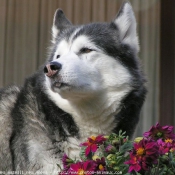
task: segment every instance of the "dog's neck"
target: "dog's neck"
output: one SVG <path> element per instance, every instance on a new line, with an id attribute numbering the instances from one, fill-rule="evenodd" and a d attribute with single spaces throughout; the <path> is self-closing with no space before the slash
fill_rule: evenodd
<path id="1" fill-rule="evenodd" d="M 95 97 L 92 99 L 83 99 L 77 103 L 73 103 L 73 102 L 70 103 L 72 107 L 75 111 L 72 115 L 74 119 L 80 130 L 80 135 L 85 138 L 86 138 L 92 135 L 107 134 L 111 133 L 112 129 L 116 126 L 114 115 L 118 112 L 119 108 L 119 106 L 115 104 L 110 104 L 106 98 L 105 100 L 102 96 L 100 97 Z"/>
<path id="2" fill-rule="evenodd" d="M 47 92 L 52 100 L 54 101 L 57 106 L 63 110 L 68 113 L 73 117 L 75 121 L 78 126 L 80 133 L 80 138 L 84 138 L 84 139 L 92 135 L 106 134 L 110 134 L 112 131 L 117 125 L 117 121 L 114 116 L 120 111 L 121 103 L 121 101 L 128 91 L 128 89 L 119 91 L 118 92 L 114 91 L 106 92 L 101 93 L 88 98 L 83 98 L 79 99 L 69 100 L 62 98 L 59 94 L 54 92 L 47 88 Z"/>

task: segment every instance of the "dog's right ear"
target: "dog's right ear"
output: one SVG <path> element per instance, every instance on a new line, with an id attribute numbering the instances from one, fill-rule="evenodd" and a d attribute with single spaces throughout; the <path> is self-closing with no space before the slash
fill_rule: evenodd
<path id="1" fill-rule="evenodd" d="M 70 21 L 66 18 L 62 10 L 61 9 L 57 9 L 54 15 L 52 30 L 52 41 L 55 42 L 55 40 L 59 33 L 66 28 L 71 26 L 72 25 Z"/>

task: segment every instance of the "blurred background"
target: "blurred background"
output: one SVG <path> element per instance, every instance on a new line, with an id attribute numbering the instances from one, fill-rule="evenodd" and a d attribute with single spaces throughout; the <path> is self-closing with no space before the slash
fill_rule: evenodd
<path id="1" fill-rule="evenodd" d="M 61 8 L 73 24 L 78 24 L 98 21 L 102 22 L 105 21 L 110 22 L 116 15 L 123 1 L 124 0 L 0 0 L 0 88 L 6 86 L 13 84 L 21 85 L 24 83 L 24 79 L 38 69 L 39 66 L 42 65 L 47 57 L 47 51 L 51 38 L 51 29 L 54 13 L 57 8 Z M 143 69 L 144 70 L 148 80 L 147 84 L 148 90 L 146 101 L 142 110 L 139 124 L 136 131 L 136 135 L 140 135 L 147 130 L 158 121 L 159 121 L 161 125 L 175 125 L 175 42 L 175 0 L 130 0 L 136 17 L 138 34 L 140 41 L 140 51 L 139 56 L 141 60 Z"/>

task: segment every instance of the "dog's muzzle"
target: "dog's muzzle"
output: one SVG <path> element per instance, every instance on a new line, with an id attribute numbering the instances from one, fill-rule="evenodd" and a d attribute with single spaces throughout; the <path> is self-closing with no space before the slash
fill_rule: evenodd
<path id="1" fill-rule="evenodd" d="M 47 75 L 45 76 L 52 77 L 53 77 L 61 70 L 62 66 L 60 63 L 56 62 L 52 61 L 54 62 L 52 62 L 48 64 L 44 67 L 44 73 Z"/>

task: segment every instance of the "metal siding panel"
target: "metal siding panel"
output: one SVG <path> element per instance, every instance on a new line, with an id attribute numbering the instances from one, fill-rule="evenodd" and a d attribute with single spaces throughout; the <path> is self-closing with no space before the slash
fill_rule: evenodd
<path id="1" fill-rule="evenodd" d="M 37 60 L 39 56 L 39 43 L 40 45 L 39 38 L 39 31 L 40 27 L 39 20 L 40 4 L 40 0 L 36 0 L 34 1 L 28 1 L 29 5 L 28 6 L 28 16 L 27 33 L 27 45 L 28 47 L 26 49 L 26 66 L 25 64 L 26 71 L 26 75 L 30 75 L 32 71 L 33 72 L 38 68 L 37 61 Z"/>
<path id="2" fill-rule="evenodd" d="M 92 22 L 93 22 L 102 21 L 100 22 L 106 21 L 106 0 L 94 0 L 96 1 L 92 1 Z"/>
<path id="3" fill-rule="evenodd" d="M 7 1 L 5 0 L 0 0 L 0 89 L 3 85 L 4 77 L 4 66 L 5 52 L 4 54 L 5 50 L 5 45 L 6 29 L 6 19 L 7 5 Z"/>
<path id="4" fill-rule="evenodd" d="M 143 107 L 142 112 L 139 123 L 137 128 L 136 135 L 139 136 L 141 132 L 142 133 L 146 131 L 159 120 L 159 65 L 159 54 L 160 50 L 159 49 L 160 45 L 159 40 L 160 42 L 160 35 L 159 37 L 160 29 L 159 21 L 160 19 L 160 1 L 156 0 L 157 1 L 145 1 L 141 1 L 139 7 L 137 3 L 134 7 L 137 12 L 138 23 L 138 27 L 140 43 L 140 50 L 139 57 L 141 58 L 144 71 L 148 80 L 147 86 L 148 88 L 148 93 Z"/>
<path id="5" fill-rule="evenodd" d="M 85 2 L 84 0 L 83 6 L 83 10 L 82 14 L 80 14 L 82 17 L 82 23 L 88 23 L 92 21 L 92 1 L 90 0 L 86 0 Z"/>
<path id="6" fill-rule="evenodd" d="M 39 47 L 38 54 L 39 55 L 38 58 L 37 67 L 38 67 L 44 63 L 47 58 L 47 50 L 50 44 L 52 38 L 51 29 L 52 27 L 54 14 L 57 8 L 58 10 L 59 6 L 59 1 L 57 0 L 53 0 L 48 2 L 47 0 L 42 0 L 40 6 L 39 23 L 38 36 L 39 34 L 39 44 L 38 49 Z"/>
<path id="7" fill-rule="evenodd" d="M 74 20 L 73 18 L 74 24 L 83 24 L 91 22 L 91 11 L 92 13 L 91 4 L 92 6 L 91 0 L 81 1 L 83 0 L 74 0 L 74 16 L 73 14 Z"/>
<path id="8" fill-rule="evenodd" d="M 38 52 L 39 56 L 38 61 L 38 66 L 41 65 L 46 58 L 46 52 L 47 44 L 49 41 L 50 37 L 49 37 L 51 30 L 50 31 L 51 26 L 48 25 L 48 14 L 49 8 L 48 10 L 49 2 L 48 0 L 41 0 L 40 8 L 39 19 L 38 28 L 39 26 L 38 31 Z"/>
<path id="9" fill-rule="evenodd" d="M 14 83 L 14 64 L 14 58 L 13 60 L 14 52 L 14 47 L 15 43 L 14 43 L 15 25 L 15 2 L 17 1 L 13 0 L 14 1 L 7 0 L 7 18 L 7 23 L 5 43 L 5 48 L 4 53 L 5 51 L 4 64 L 4 78 L 4 85 L 9 85 L 10 83 Z"/>
<path id="10" fill-rule="evenodd" d="M 10 58 L 14 60 L 14 65 L 13 63 L 14 69 L 14 73 L 13 71 L 14 79 L 14 83 L 19 84 L 21 84 L 23 81 L 24 76 L 26 73 L 25 65 L 26 59 L 26 52 L 27 46 L 26 48 L 27 32 L 27 19 L 28 5 L 27 1 L 16 1 L 15 8 L 15 17 L 14 24 L 15 22 L 14 45 L 14 52 L 13 57 Z"/>
<path id="11" fill-rule="evenodd" d="M 175 89 L 174 85 L 175 79 L 174 73 L 175 71 L 174 67 L 175 63 L 175 14 L 174 10 L 175 6 L 175 1 L 173 0 L 167 0 L 166 2 L 162 0 L 161 3 L 161 43 L 160 58 L 161 62 L 160 63 L 160 92 L 161 90 L 160 99 L 160 120 L 162 124 L 167 125 L 171 125 L 173 124 L 175 115 L 174 112 L 175 103 L 174 98 Z"/>
<path id="12" fill-rule="evenodd" d="M 106 11 L 106 20 L 109 22 L 113 20 L 117 14 L 118 11 L 120 6 L 118 4 L 116 0 L 109 0 L 111 1 L 107 1 L 107 3 L 106 7 L 107 5 L 106 9 L 107 13 Z"/>
<path id="13" fill-rule="evenodd" d="M 74 0 L 74 16 L 73 14 L 74 20 L 73 18 L 74 24 L 82 24 L 83 18 L 83 14 L 82 16 L 83 12 L 83 1 L 81 0 Z"/>

